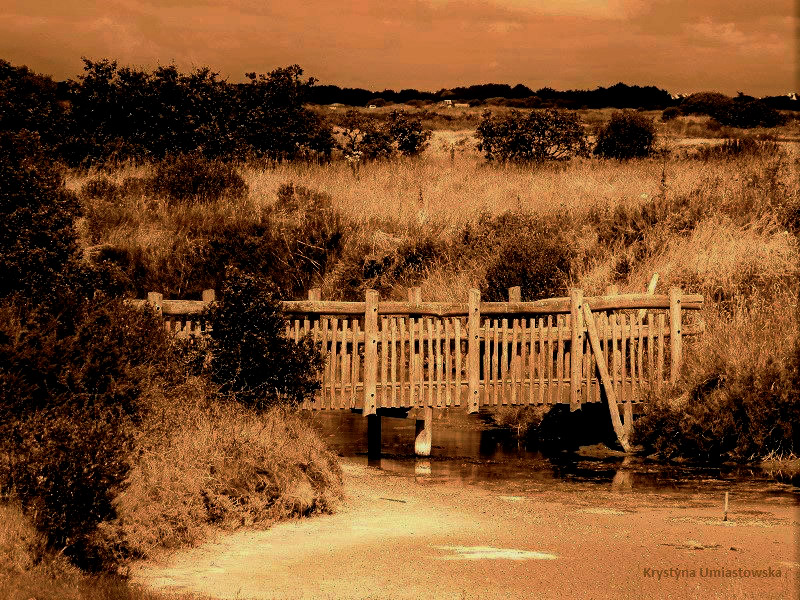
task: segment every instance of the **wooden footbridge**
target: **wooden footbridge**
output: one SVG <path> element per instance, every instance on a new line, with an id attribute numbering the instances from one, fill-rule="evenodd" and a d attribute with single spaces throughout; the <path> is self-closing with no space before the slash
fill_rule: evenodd
<path id="1" fill-rule="evenodd" d="M 320 346 L 326 358 L 319 393 L 301 405 L 302 409 L 316 411 L 358 411 L 368 418 L 369 453 L 380 453 L 380 416 L 403 416 L 417 419 L 416 452 L 423 455 L 430 454 L 433 409 L 463 410 L 472 413 L 507 406 L 568 404 L 573 411 L 588 403 L 606 402 L 620 445 L 628 451 L 634 404 L 644 402 L 647 392 L 679 377 L 684 338 L 704 331 L 698 312 L 703 306 L 703 297 L 673 288 L 668 295 L 653 294 L 657 276 L 645 294 L 616 294 L 612 288 L 605 296 L 586 297 L 576 288 L 566 297 L 522 303 L 519 288 L 510 288 L 508 302 L 481 302 L 479 290 L 470 290 L 467 303 L 422 302 L 419 288 L 412 289 L 406 302 L 380 300 L 376 291 L 368 290 L 364 302 L 323 301 L 315 288 L 304 301 L 285 301 L 286 335 L 295 340 L 310 336 Z M 212 290 L 204 292 L 203 301 L 165 300 L 159 293 L 148 294 L 148 300 L 163 315 L 167 328 L 179 335 L 204 335 L 199 313 L 215 298 Z"/>

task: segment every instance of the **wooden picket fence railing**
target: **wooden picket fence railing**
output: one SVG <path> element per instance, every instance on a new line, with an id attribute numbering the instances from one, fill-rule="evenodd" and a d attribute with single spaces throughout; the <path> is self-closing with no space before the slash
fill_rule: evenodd
<path id="1" fill-rule="evenodd" d="M 311 290 L 308 300 L 282 302 L 288 318 L 286 334 L 295 340 L 308 336 L 320 345 L 326 357 L 319 394 L 301 406 L 310 410 L 362 410 L 366 416 L 382 408 L 463 407 L 470 412 L 507 405 L 569 404 L 573 409 L 602 399 L 601 389 L 628 413 L 631 404 L 643 401 L 645 390 L 677 377 L 681 363 L 683 338 L 704 331 L 700 317 L 687 317 L 688 311 L 697 315 L 704 303 L 701 295 L 685 295 L 675 287 L 668 295 L 632 294 L 585 297 L 575 288 L 568 297 L 521 303 L 518 288 L 511 288 L 508 302 L 481 302 L 478 290 L 470 290 L 468 303 L 421 302 L 419 288 L 410 290 L 408 302 L 380 301 L 376 291 L 367 291 L 364 302 L 322 301 L 318 290 Z M 148 301 L 162 313 L 168 329 L 179 335 L 202 336 L 206 332 L 198 314 L 214 299 L 213 290 L 207 290 L 202 301 L 166 300 L 158 293 L 148 294 Z"/>

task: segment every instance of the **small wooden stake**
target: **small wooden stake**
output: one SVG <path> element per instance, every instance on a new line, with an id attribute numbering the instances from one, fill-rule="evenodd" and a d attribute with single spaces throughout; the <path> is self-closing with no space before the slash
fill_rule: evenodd
<path id="1" fill-rule="evenodd" d="M 724 510 L 723 521 L 727 521 L 728 519 L 728 512 L 729 496 L 729 492 L 725 491 L 724 504 Z"/>

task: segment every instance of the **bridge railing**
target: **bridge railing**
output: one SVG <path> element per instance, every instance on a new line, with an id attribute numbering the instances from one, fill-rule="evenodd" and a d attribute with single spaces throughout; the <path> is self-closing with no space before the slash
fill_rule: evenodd
<path id="1" fill-rule="evenodd" d="M 673 288 L 668 295 L 642 294 L 611 294 L 583 298 L 582 290 L 572 290 L 570 296 L 522 303 L 518 287 L 509 290 L 509 302 L 482 302 L 478 290 L 470 290 L 468 303 L 422 302 L 419 288 L 413 288 L 406 302 L 379 300 L 377 291 L 368 290 L 364 302 L 323 301 L 318 290 L 310 290 L 308 300 L 282 302 L 287 318 L 286 334 L 294 340 L 309 337 L 319 344 L 326 358 L 319 393 L 301 407 L 311 410 L 363 410 L 364 414 L 375 414 L 381 408 L 436 408 L 463 407 L 470 412 L 507 405 L 569 404 L 572 408 L 602 400 L 602 389 L 623 405 L 642 402 L 648 390 L 678 377 L 683 353 L 683 338 L 699 334 L 705 329 L 698 312 L 703 306 L 703 297 Z M 147 300 L 162 313 L 167 328 L 181 336 L 203 336 L 206 331 L 199 314 L 214 298 L 213 290 L 206 290 L 201 301 L 165 300 L 160 294 L 150 293 Z"/>

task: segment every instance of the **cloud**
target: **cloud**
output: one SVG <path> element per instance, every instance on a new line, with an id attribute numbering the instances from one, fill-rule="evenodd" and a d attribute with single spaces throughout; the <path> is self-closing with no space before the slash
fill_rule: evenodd
<path id="1" fill-rule="evenodd" d="M 182 68 L 207 65 L 236 81 L 248 70 L 262 71 L 299 62 L 307 72 L 325 82 L 373 88 L 410 87 L 429 89 L 489 81 L 527 84 L 532 87 L 593 87 L 622 81 L 663 86 L 674 91 L 698 89 L 745 90 L 753 94 L 780 93 L 793 87 L 792 43 L 797 21 L 793 14 L 791 0 L 774 0 L 764 3 L 706 0 L 573 0 L 396 0 L 390 3 L 378 0 L 279 2 L 256 0 L 112 0 L 100 4 L 79 0 L 13 2 L 0 13 L 0 56 L 61 78 L 77 76 L 81 69 L 80 56 L 117 58 L 120 63 L 148 67 L 175 61 Z"/>

